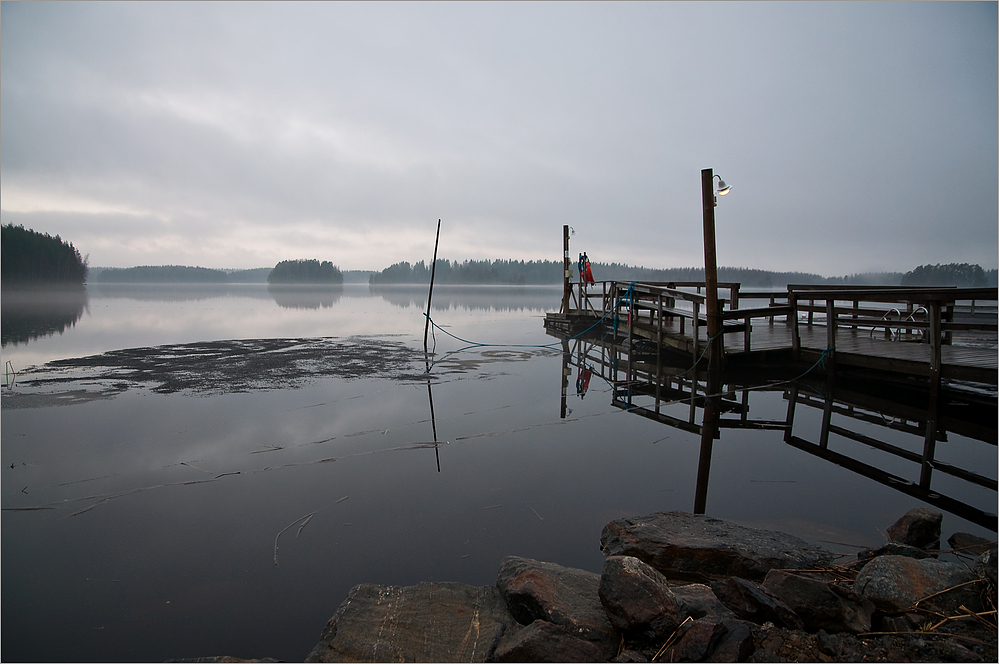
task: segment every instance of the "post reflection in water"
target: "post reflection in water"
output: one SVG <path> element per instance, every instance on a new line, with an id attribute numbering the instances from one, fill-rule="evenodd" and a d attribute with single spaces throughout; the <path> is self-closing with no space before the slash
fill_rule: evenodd
<path id="1" fill-rule="evenodd" d="M 791 378 L 773 377 L 771 381 L 751 384 L 745 375 L 704 371 L 681 364 L 687 360 L 670 363 L 670 358 L 660 351 L 637 344 L 631 348 L 614 342 L 577 339 L 563 342 L 561 418 L 572 413 L 567 397 L 568 379 L 574 368 L 594 373 L 611 386 L 612 406 L 698 436 L 700 443 L 693 507 L 694 513 L 706 513 L 713 446 L 723 429 L 779 430 L 786 444 L 995 532 L 998 526 L 995 511 L 997 486 L 994 465 L 984 465 L 975 459 L 994 458 L 997 441 L 997 407 L 994 393 L 967 385 L 933 391 L 925 386 L 841 378 L 834 384 L 833 379 L 809 373 Z M 779 392 L 788 405 L 783 419 L 750 418 L 750 393 Z M 956 458 L 938 459 L 938 444 L 952 438 L 960 440 L 947 453 Z M 822 414 L 816 431 L 815 417 L 803 417 L 805 411 Z"/>

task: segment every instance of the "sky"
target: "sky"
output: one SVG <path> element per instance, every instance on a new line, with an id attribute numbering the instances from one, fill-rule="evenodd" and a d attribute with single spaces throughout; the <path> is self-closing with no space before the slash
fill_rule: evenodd
<path id="1" fill-rule="evenodd" d="M 440 258 L 560 260 L 563 223 L 572 227 L 572 255 L 585 250 L 591 260 L 661 268 L 703 266 L 701 169 L 711 168 L 733 188 L 715 208 L 718 265 L 837 276 L 870 271 L 908 271 L 921 264 L 970 262 L 991 270 L 999 264 L 999 24 L 996 2 L 287 3 L 3 2 L 0 11 L 0 219 L 71 241 L 94 267 L 176 264 L 250 269 L 300 257 L 330 260 L 343 269 L 374 269 L 432 258 L 437 220 L 441 219 Z"/>

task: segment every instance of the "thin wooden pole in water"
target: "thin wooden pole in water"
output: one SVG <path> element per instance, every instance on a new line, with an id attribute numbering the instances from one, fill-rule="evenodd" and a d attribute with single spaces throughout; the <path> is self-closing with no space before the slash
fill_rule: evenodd
<path id="1" fill-rule="evenodd" d="M 431 277 L 428 296 L 427 310 L 426 314 L 427 318 L 425 325 L 424 345 L 425 355 L 428 351 L 428 337 L 430 322 L 430 316 L 432 295 L 434 282 L 436 262 L 437 253 L 439 242 L 439 236 L 441 221 L 439 218 L 436 236 L 434 253 L 431 272 Z"/>

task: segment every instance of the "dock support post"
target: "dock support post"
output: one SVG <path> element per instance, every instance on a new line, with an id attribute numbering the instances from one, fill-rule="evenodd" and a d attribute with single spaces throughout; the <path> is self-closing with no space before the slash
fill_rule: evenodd
<path id="1" fill-rule="evenodd" d="M 704 400 L 703 418 L 700 429 L 700 444 L 698 465 L 695 489 L 694 514 L 705 514 L 713 444 L 713 440 L 717 436 L 720 411 L 718 401 L 721 397 L 719 391 L 721 386 L 718 372 L 711 371 L 708 375 Z M 696 380 L 692 385 L 692 393 L 696 393 Z"/>
<path id="2" fill-rule="evenodd" d="M 705 272 L 706 306 L 707 334 L 709 338 L 708 346 L 709 368 L 716 371 L 721 368 L 723 346 L 720 331 L 717 289 L 717 270 L 715 232 L 715 196 L 713 190 L 713 169 L 703 169 L 701 173 Z"/>

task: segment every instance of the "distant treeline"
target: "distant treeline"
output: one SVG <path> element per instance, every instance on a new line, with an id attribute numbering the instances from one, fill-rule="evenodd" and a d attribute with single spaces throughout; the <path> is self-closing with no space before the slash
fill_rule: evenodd
<path id="1" fill-rule="evenodd" d="M 86 282 L 88 273 L 87 261 L 73 245 L 62 240 L 58 234 L 54 237 L 8 223 L 0 228 L 0 266 L 0 279 L 3 287 L 15 287 L 36 284 L 50 286 L 81 286 Z"/>
<path id="2" fill-rule="evenodd" d="M 480 261 L 470 260 L 461 262 L 437 259 L 434 281 L 439 284 L 468 284 L 541 285 L 562 283 L 562 263 L 554 261 L 520 261 L 510 260 Z M 370 274 L 369 283 L 374 285 L 416 283 L 429 283 L 432 269 L 421 261 L 413 265 L 407 262 L 397 263 L 379 272 Z"/>
<path id="3" fill-rule="evenodd" d="M 203 284 L 270 283 L 304 283 L 337 284 L 343 283 L 343 276 L 337 267 L 328 261 L 313 260 L 282 261 L 273 268 L 259 268 L 244 270 L 223 270 L 198 267 L 172 265 L 160 266 L 141 266 L 129 268 L 99 268 L 94 270 L 94 282 L 99 283 L 170 283 Z"/>
<path id="4" fill-rule="evenodd" d="M 459 262 L 441 259 L 437 261 L 435 283 L 454 284 L 544 285 L 562 283 L 563 262 L 557 261 L 520 261 L 508 260 Z M 721 267 L 718 271 L 718 281 L 739 283 L 746 287 L 769 288 L 782 288 L 789 284 L 814 284 L 899 285 L 904 275 L 900 272 L 863 273 L 829 278 L 816 274 L 797 272 L 777 272 L 746 268 Z M 704 281 L 704 268 L 676 268 L 658 269 L 633 266 L 617 263 L 591 263 L 595 280 L 670 282 Z M 412 283 L 425 284 L 430 281 L 430 267 L 421 261 L 412 265 L 407 262 L 397 263 L 370 276 L 369 283 L 375 285 Z M 575 273 L 578 269 L 573 260 L 572 267 Z"/>

